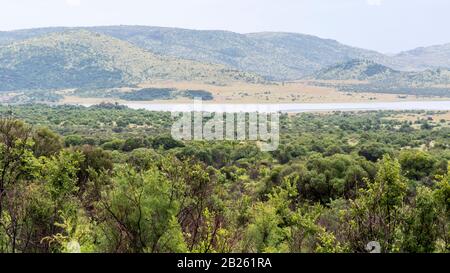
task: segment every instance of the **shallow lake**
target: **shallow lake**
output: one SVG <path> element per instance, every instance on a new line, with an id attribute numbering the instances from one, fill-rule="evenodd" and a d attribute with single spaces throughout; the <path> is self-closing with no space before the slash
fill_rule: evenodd
<path id="1" fill-rule="evenodd" d="M 133 109 L 143 109 L 151 111 L 185 112 L 194 111 L 217 112 L 279 112 L 306 112 L 329 111 L 360 111 L 393 110 L 431 110 L 435 111 L 446 110 L 450 111 L 450 101 L 403 101 L 401 102 L 378 102 L 356 103 L 310 103 L 288 104 L 209 104 L 211 103 L 173 104 L 169 103 L 165 104 L 149 103 L 150 104 L 136 103 L 121 103 Z M 82 104 L 85 106 L 90 106 L 92 105 Z"/>

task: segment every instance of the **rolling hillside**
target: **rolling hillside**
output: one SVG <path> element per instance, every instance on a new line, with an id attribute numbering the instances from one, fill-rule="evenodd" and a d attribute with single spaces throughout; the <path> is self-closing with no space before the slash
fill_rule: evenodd
<path id="1" fill-rule="evenodd" d="M 265 33 L 241 34 L 224 31 L 202 31 L 181 29 L 150 27 L 98 27 L 95 31 L 129 41 L 139 46 L 161 54 L 205 62 L 218 63 L 240 70 L 254 72 L 273 80 L 297 79 L 314 71 L 333 64 L 356 58 L 368 58 L 377 60 L 384 59 L 384 56 L 375 52 L 359 49 L 343 45 L 333 40 L 322 39 L 314 36 L 290 33 Z"/>
<path id="2" fill-rule="evenodd" d="M 183 80 L 216 82 L 243 81 L 247 82 L 262 81 L 261 78 L 252 74 L 238 71 L 219 65 L 205 64 L 193 61 L 160 56 L 152 53 L 122 40 L 84 30 L 76 30 L 60 33 L 53 33 L 6 45 L 0 47 L 0 90 L 75 88 L 87 87 L 96 88 L 113 87 L 136 84 L 147 81 L 156 80 Z"/>
<path id="3" fill-rule="evenodd" d="M 309 80 L 324 81 L 328 81 L 328 85 L 331 85 L 345 91 L 362 91 L 382 93 L 391 93 L 421 95 L 450 96 L 450 69 L 438 69 L 412 72 L 398 71 L 369 60 L 353 60 L 348 62 L 336 65 L 322 70 L 315 73 Z"/>
<path id="4" fill-rule="evenodd" d="M 291 33 L 264 33 L 240 34 L 227 31 L 204 31 L 172 28 L 137 26 L 110 26 L 87 28 L 88 30 L 106 35 L 129 42 L 135 45 L 161 55 L 210 63 L 221 64 L 237 70 L 256 73 L 272 80 L 281 80 L 298 79 L 315 71 L 334 64 L 360 58 L 370 59 L 389 64 L 389 58 L 377 52 L 355 48 L 341 44 L 333 40 L 319 38 L 314 36 Z M 0 45 L 40 35 L 68 30 L 67 28 L 46 28 L 33 30 L 23 30 L 11 32 L 0 32 Z"/>
<path id="5" fill-rule="evenodd" d="M 7 32 L 0 32 L 0 45 L 3 45 L 52 33 L 84 29 L 110 36 L 129 42 L 137 46 L 161 55 L 210 63 L 221 64 L 237 70 L 253 72 L 273 80 L 289 80 L 298 79 L 333 65 L 357 59 L 366 59 L 402 71 L 421 71 L 429 69 L 450 68 L 450 44 L 419 48 L 403 52 L 393 56 L 388 56 L 374 51 L 366 50 L 344 45 L 336 41 L 303 34 L 271 32 L 242 34 L 226 31 L 205 31 L 174 28 L 139 26 L 101 26 L 86 28 L 44 28 L 20 30 Z"/>
<path id="6" fill-rule="evenodd" d="M 348 80 L 367 81 L 366 86 L 357 86 L 370 91 L 412 88 L 440 88 L 439 94 L 446 93 L 445 89 L 449 83 L 450 45 L 421 48 L 391 56 L 384 55 L 376 52 L 347 46 L 334 41 L 301 34 L 267 32 L 263 33 L 241 34 L 225 31 L 204 31 L 172 28 L 137 26 L 109 26 L 107 27 L 75 28 L 47 28 L 0 32 L 0 90 L 34 89 L 89 88 L 102 88 L 128 86 L 152 80 L 196 81 L 220 84 L 232 81 L 253 82 L 263 82 L 267 80 L 292 80 L 310 78 L 325 80 Z"/>
<path id="7" fill-rule="evenodd" d="M 427 87 L 443 85 L 450 85 L 450 70 L 446 69 L 440 69 L 411 72 L 398 71 L 372 61 L 366 60 L 353 60 L 348 62 L 336 65 L 320 71 L 316 72 L 312 79 L 320 80 L 356 81 L 366 81 L 375 84 L 387 86 L 420 87 Z"/>
<path id="8" fill-rule="evenodd" d="M 325 69 L 316 72 L 312 78 L 319 80 L 359 81 L 382 81 L 388 78 L 393 78 L 401 76 L 401 72 L 392 69 L 388 67 L 374 62 L 369 60 L 351 60 L 351 61 L 335 65 Z"/>
<path id="9" fill-rule="evenodd" d="M 398 66 L 404 70 L 424 70 L 432 68 L 450 68 L 450 42 L 449 44 L 439 45 L 427 47 L 423 47 L 403 52 L 393 57 Z"/>

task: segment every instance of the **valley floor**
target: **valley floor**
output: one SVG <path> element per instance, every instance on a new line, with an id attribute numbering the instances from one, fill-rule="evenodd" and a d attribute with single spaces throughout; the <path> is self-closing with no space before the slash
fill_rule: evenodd
<path id="1" fill-rule="evenodd" d="M 310 85 L 306 82 L 301 81 L 299 82 L 294 82 L 266 84 L 233 83 L 223 86 L 193 82 L 157 82 L 142 84 L 138 88 L 174 88 L 180 90 L 204 90 L 209 92 L 213 95 L 214 99 L 205 103 L 237 104 L 268 103 L 346 103 L 369 102 L 391 102 L 400 101 L 447 100 L 450 98 L 450 94 L 447 98 L 428 96 L 402 95 L 398 94 L 341 92 L 334 88 L 330 87 L 323 87 Z M 67 91 L 63 93 L 62 104 L 95 104 L 103 102 L 113 102 L 124 103 L 127 101 L 121 99 L 100 97 L 94 98 L 77 96 Z M 178 103 L 186 103 L 191 101 L 189 98 L 182 97 L 169 100 L 135 101 L 135 103 L 151 104 Z M 121 92 L 130 92 L 130 88 L 123 88 Z"/>

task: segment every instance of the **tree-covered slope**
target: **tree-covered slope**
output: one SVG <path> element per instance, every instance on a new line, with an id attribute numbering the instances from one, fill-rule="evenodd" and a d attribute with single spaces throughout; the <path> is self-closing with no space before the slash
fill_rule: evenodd
<path id="1" fill-rule="evenodd" d="M 390 68 L 374 62 L 367 60 L 352 60 L 348 62 L 341 63 L 319 71 L 315 73 L 314 78 L 320 80 L 353 80 L 364 81 L 383 80 L 387 78 L 396 77 L 400 76 L 401 72 L 394 70 Z"/>
<path id="2" fill-rule="evenodd" d="M 101 27 L 78 28 L 45 28 L 0 32 L 0 46 L 44 35 L 72 30 L 86 30 L 110 36 L 133 44 L 144 49 L 163 56 L 192 60 L 205 63 L 221 64 L 233 69 L 255 73 L 274 80 L 291 80 L 301 78 L 328 67 L 356 59 L 367 59 L 399 71 L 423 71 L 429 69 L 450 68 L 450 44 L 420 48 L 390 56 L 373 51 L 348 46 L 333 40 L 308 35 L 292 33 L 269 32 L 242 34 L 226 31 L 208 31 L 173 28 L 141 26 L 99 26 Z"/>
<path id="3" fill-rule="evenodd" d="M 448 44 L 431 46 L 429 47 L 422 47 L 418 48 L 408 51 L 402 52 L 394 56 L 395 63 L 397 63 L 397 66 L 405 70 L 421 70 L 441 68 L 450 68 L 450 43 Z"/>
<path id="4" fill-rule="evenodd" d="M 339 64 L 319 71 L 313 76 L 314 79 L 319 80 L 328 80 L 351 81 L 355 80 L 360 81 L 367 81 L 376 84 L 381 84 L 393 86 L 402 86 L 419 87 L 445 85 L 450 85 L 450 70 L 446 69 L 424 70 L 426 71 L 408 72 L 398 71 L 372 61 L 366 60 L 353 60 L 348 62 Z"/>
<path id="5" fill-rule="evenodd" d="M 322 81 L 327 81 L 342 90 L 349 91 L 362 91 L 382 93 L 408 94 L 419 95 L 450 96 L 450 70 L 446 69 L 431 69 L 423 71 L 416 71 L 408 72 L 395 70 L 369 60 L 352 60 L 352 61 L 332 66 L 317 72 L 307 79 Z"/>
<path id="6" fill-rule="evenodd" d="M 0 90 L 35 89 L 91 87 L 109 87 L 135 84 L 152 80 L 185 80 L 218 82 L 237 81 L 260 81 L 260 77 L 247 73 L 236 71 L 223 66 L 202 63 L 157 55 L 124 41 L 104 35 L 84 30 L 76 30 L 49 34 L 10 44 L 0 47 Z"/>
<path id="7" fill-rule="evenodd" d="M 376 52 L 355 48 L 341 44 L 336 41 L 313 36 L 293 33 L 262 33 L 242 34 L 226 31 L 204 31 L 172 28 L 150 27 L 120 26 L 116 27 L 101 27 L 93 28 L 98 32 L 129 41 L 139 46 L 155 52 L 171 56 L 226 65 L 240 70 L 253 72 L 275 80 L 297 79 L 314 71 L 333 64 L 357 58 L 368 58 L 376 60 L 384 60 L 385 56 Z"/>
<path id="8" fill-rule="evenodd" d="M 226 31 L 206 31 L 172 28 L 137 26 L 109 26 L 88 28 L 86 29 L 127 41 L 147 50 L 163 55 L 209 63 L 221 64 L 238 70 L 256 73 L 270 79 L 280 80 L 300 78 L 322 68 L 338 63 L 358 58 L 365 58 L 389 63 L 388 57 L 373 51 L 360 49 L 344 45 L 332 40 L 319 38 L 314 36 L 291 33 L 264 33 L 242 34 Z M 0 33 L 0 44 L 22 39 L 45 33 L 64 31 L 64 28 L 50 28 L 46 29 L 26 30 Z"/>

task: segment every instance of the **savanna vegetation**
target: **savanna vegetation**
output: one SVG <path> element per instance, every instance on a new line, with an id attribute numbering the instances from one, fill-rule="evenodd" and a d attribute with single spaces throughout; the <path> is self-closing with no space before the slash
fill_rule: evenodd
<path id="1" fill-rule="evenodd" d="M 434 121 L 431 117 L 414 122 L 392 119 L 393 112 L 338 113 L 281 115 L 281 145 L 275 152 L 261 152 L 253 142 L 180 142 L 170 138 L 170 129 L 173 121 L 170 114 L 128 109 L 121 105 L 103 104 L 91 107 L 32 105 L 0 108 L 0 252 L 37 252 L 41 253 L 80 252 L 158 253 L 165 252 L 227 253 L 232 252 L 366 252 L 368 242 L 379 241 L 383 252 L 450 252 L 449 210 L 450 200 L 450 130 L 448 121 Z"/>

